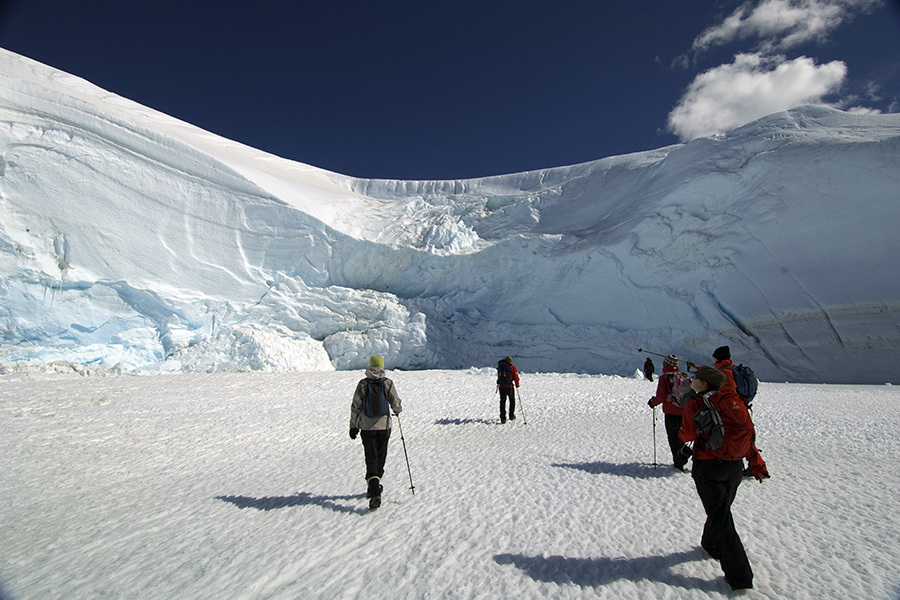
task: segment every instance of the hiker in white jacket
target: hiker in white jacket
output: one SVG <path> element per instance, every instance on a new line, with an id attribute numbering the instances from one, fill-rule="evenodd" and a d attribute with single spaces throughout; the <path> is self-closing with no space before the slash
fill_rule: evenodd
<path id="1" fill-rule="evenodd" d="M 350 425 L 349 435 L 352 440 L 360 435 L 364 449 L 366 465 L 367 496 L 370 501 L 370 508 L 380 507 L 382 487 L 381 483 L 391 430 L 391 409 L 396 415 L 402 411 L 401 401 L 392 380 L 385 376 L 383 356 L 373 355 L 365 372 L 366 377 L 357 384 L 351 404 Z"/>

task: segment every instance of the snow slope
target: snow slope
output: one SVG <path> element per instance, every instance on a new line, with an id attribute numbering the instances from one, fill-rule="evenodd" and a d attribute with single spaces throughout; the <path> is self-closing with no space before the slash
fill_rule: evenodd
<path id="1" fill-rule="evenodd" d="M 9 370 L 61 361 L 126 371 L 319 370 L 359 368 L 374 351 L 401 369 L 487 366 L 508 353 L 529 370 L 630 374 L 639 363 L 638 346 L 704 361 L 715 347 L 728 343 L 738 362 L 749 362 L 765 380 L 883 383 L 897 378 L 893 366 L 900 357 L 900 285 L 894 224 L 900 221 L 900 115 L 855 115 L 823 107 L 805 107 L 768 117 L 721 137 L 568 167 L 465 181 L 364 181 L 278 158 L 215 136 L 20 56 L 0 49 L 0 364 Z"/>
<path id="2" fill-rule="evenodd" d="M 0 471 L 1 589 L 2 600 L 48 600 L 77 598 L 206 599 L 387 598 L 595 598 L 615 600 L 688 600 L 732 597 L 718 566 L 698 549 L 704 514 L 689 474 L 671 469 L 660 414 L 657 423 L 659 467 L 653 468 L 652 411 L 645 405 L 656 384 L 613 376 L 522 374 L 523 406 L 516 421 L 499 426 L 492 369 L 491 370 L 391 372 L 403 401 L 401 423 L 416 494 L 411 493 L 400 434 L 395 427 L 386 464 L 384 506 L 371 514 L 366 507 L 363 450 L 347 436 L 350 397 L 361 372 L 187 374 L 174 376 L 94 378 L 13 374 L 0 377 Z M 759 444 L 773 477 L 761 484 L 744 479 L 735 502 L 736 523 L 756 575 L 752 598 L 777 600 L 900 599 L 897 492 L 900 485 L 898 387 L 763 383 L 754 405 Z"/>

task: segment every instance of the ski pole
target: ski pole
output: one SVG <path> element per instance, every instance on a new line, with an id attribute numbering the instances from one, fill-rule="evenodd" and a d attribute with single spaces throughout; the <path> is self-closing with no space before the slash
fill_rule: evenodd
<path id="1" fill-rule="evenodd" d="M 404 435 L 403 437 L 402 427 L 399 416 L 395 414 L 394 416 L 397 418 L 398 426 L 400 432 L 401 440 L 403 447 L 408 471 L 410 483 L 410 489 L 413 495 L 415 494 L 415 489 L 413 484 L 406 445 Z"/>
<path id="2" fill-rule="evenodd" d="M 643 352 L 645 353 L 663 357 L 665 358 L 669 356 L 667 355 L 662 354 L 655 352 L 654 352 L 640 348 L 638 348 L 638 352 Z M 679 362 L 682 362 L 686 364 L 690 362 L 682 359 L 675 359 Z"/>
<path id="3" fill-rule="evenodd" d="M 522 402 L 522 398 L 521 393 L 519 388 L 515 388 L 515 392 L 518 398 L 518 404 L 519 412 L 521 413 L 524 425 L 527 425 L 527 419 L 524 413 L 524 410 Z"/>
<path id="4" fill-rule="evenodd" d="M 647 350 L 641 349 L 643 348 L 638 348 L 637 351 L 639 352 L 643 352 L 645 353 L 663 357 L 668 356 L 659 353 Z"/>
<path id="5" fill-rule="evenodd" d="M 657 459 L 657 454 L 656 431 L 656 405 L 653 408 L 653 466 L 655 470 L 658 466 Z"/>

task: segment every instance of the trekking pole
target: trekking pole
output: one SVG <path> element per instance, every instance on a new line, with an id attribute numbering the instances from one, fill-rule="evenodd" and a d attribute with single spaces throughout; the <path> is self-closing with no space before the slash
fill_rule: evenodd
<path id="1" fill-rule="evenodd" d="M 406 445 L 404 435 L 403 437 L 402 427 L 399 416 L 395 414 L 394 416 L 397 418 L 398 426 L 400 432 L 401 440 L 403 447 L 408 471 L 410 483 L 410 489 L 413 495 L 415 494 L 415 489 L 413 484 Z"/>
<path id="2" fill-rule="evenodd" d="M 657 454 L 656 431 L 656 405 L 653 408 L 653 466 L 655 470 L 658 466 L 657 459 Z"/>
<path id="3" fill-rule="evenodd" d="M 642 349 L 643 348 L 637 348 L 638 352 L 643 352 L 645 353 L 663 357 L 667 357 L 669 355 L 666 355 L 651 351 Z M 682 362 L 686 364 L 690 362 L 682 359 L 675 359 L 679 362 Z"/>
<path id="4" fill-rule="evenodd" d="M 527 419 L 524 413 L 524 410 L 522 402 L 522 397 L 519 388 L 515 388 L 515 393 L 518 395 L 519 411 L 522 414 L 523 424 L 527 426 Z"/>
<path id="5" fill-rule="evenodd" d="M 666 355 L 651 351 L 642 349 L 643 348 L 637 348 L 638 352 L 642 352 L 653 355 L 664 357 L 668 356 Z"/>

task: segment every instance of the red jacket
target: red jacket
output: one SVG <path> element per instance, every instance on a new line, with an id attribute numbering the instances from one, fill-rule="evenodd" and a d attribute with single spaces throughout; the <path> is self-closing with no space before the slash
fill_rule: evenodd
<path id="1" fill-rule="evenodd" d="M 732 368 L 725 368 L 728 367 L 733 367 L 733 363 L 731 359 L 728 359 L 714 363 L 714 367 L 721 372 L 726 375 L 726 380 L 719 391 L 726 392 L 736 392 L 736 384 Z"/>
<path id="2" fill-rule="evenodd" d="M 694 442 L 693 460 L 715 460 L 721 458 L 719 452 L 707 449 L 704 443 L 710 436 L 698 432 L 693 418 L 696 413 L 704 404 L 701 397 L 694 395 L 689 397 L 684 408 L 682 425 L 679 435 L 680 439 L 685 442 Z M 758 479 L 768 477 L 767 467 L 754 443 L 751 442 L 750 447 L 744 456 L 748 461 L 754 475 Z M 742 407 L 741 410 L 746 413 L 746 419 L 750 418 L 742 398 L 736 392 L 721 390 L 709 396 L 711 403 L 717 407 L 726 403 L 738 404 Z M 751 420 L 749 424 L 752 432 L 753 425 Z"/>
<path id="3" fill-rule="evenodd" d="M 666 401 L 669 395 L 672 391 L 672 376 L 667 375 L 670 373 L 679 373 L 679 366 L 671 366 L 665 365 L 663 368 L 663 373 L 659 376 L 656 394 L 652 401 L 652 406 L 657 406 L 662 404 L 662 409 L 664 414 L 682 415 L 684 408 L 670 401 Z"/>
<path id="4" fill-rule="evenodd" d="M 498 382 L 498 388 L 507 389 L 511 389 L 514 383 L 515 387 L 518 388 L 520 383 L 519 378 L 518 372 L 515 366 L 510 362 L 510 385 L 500 385 Z"/>

